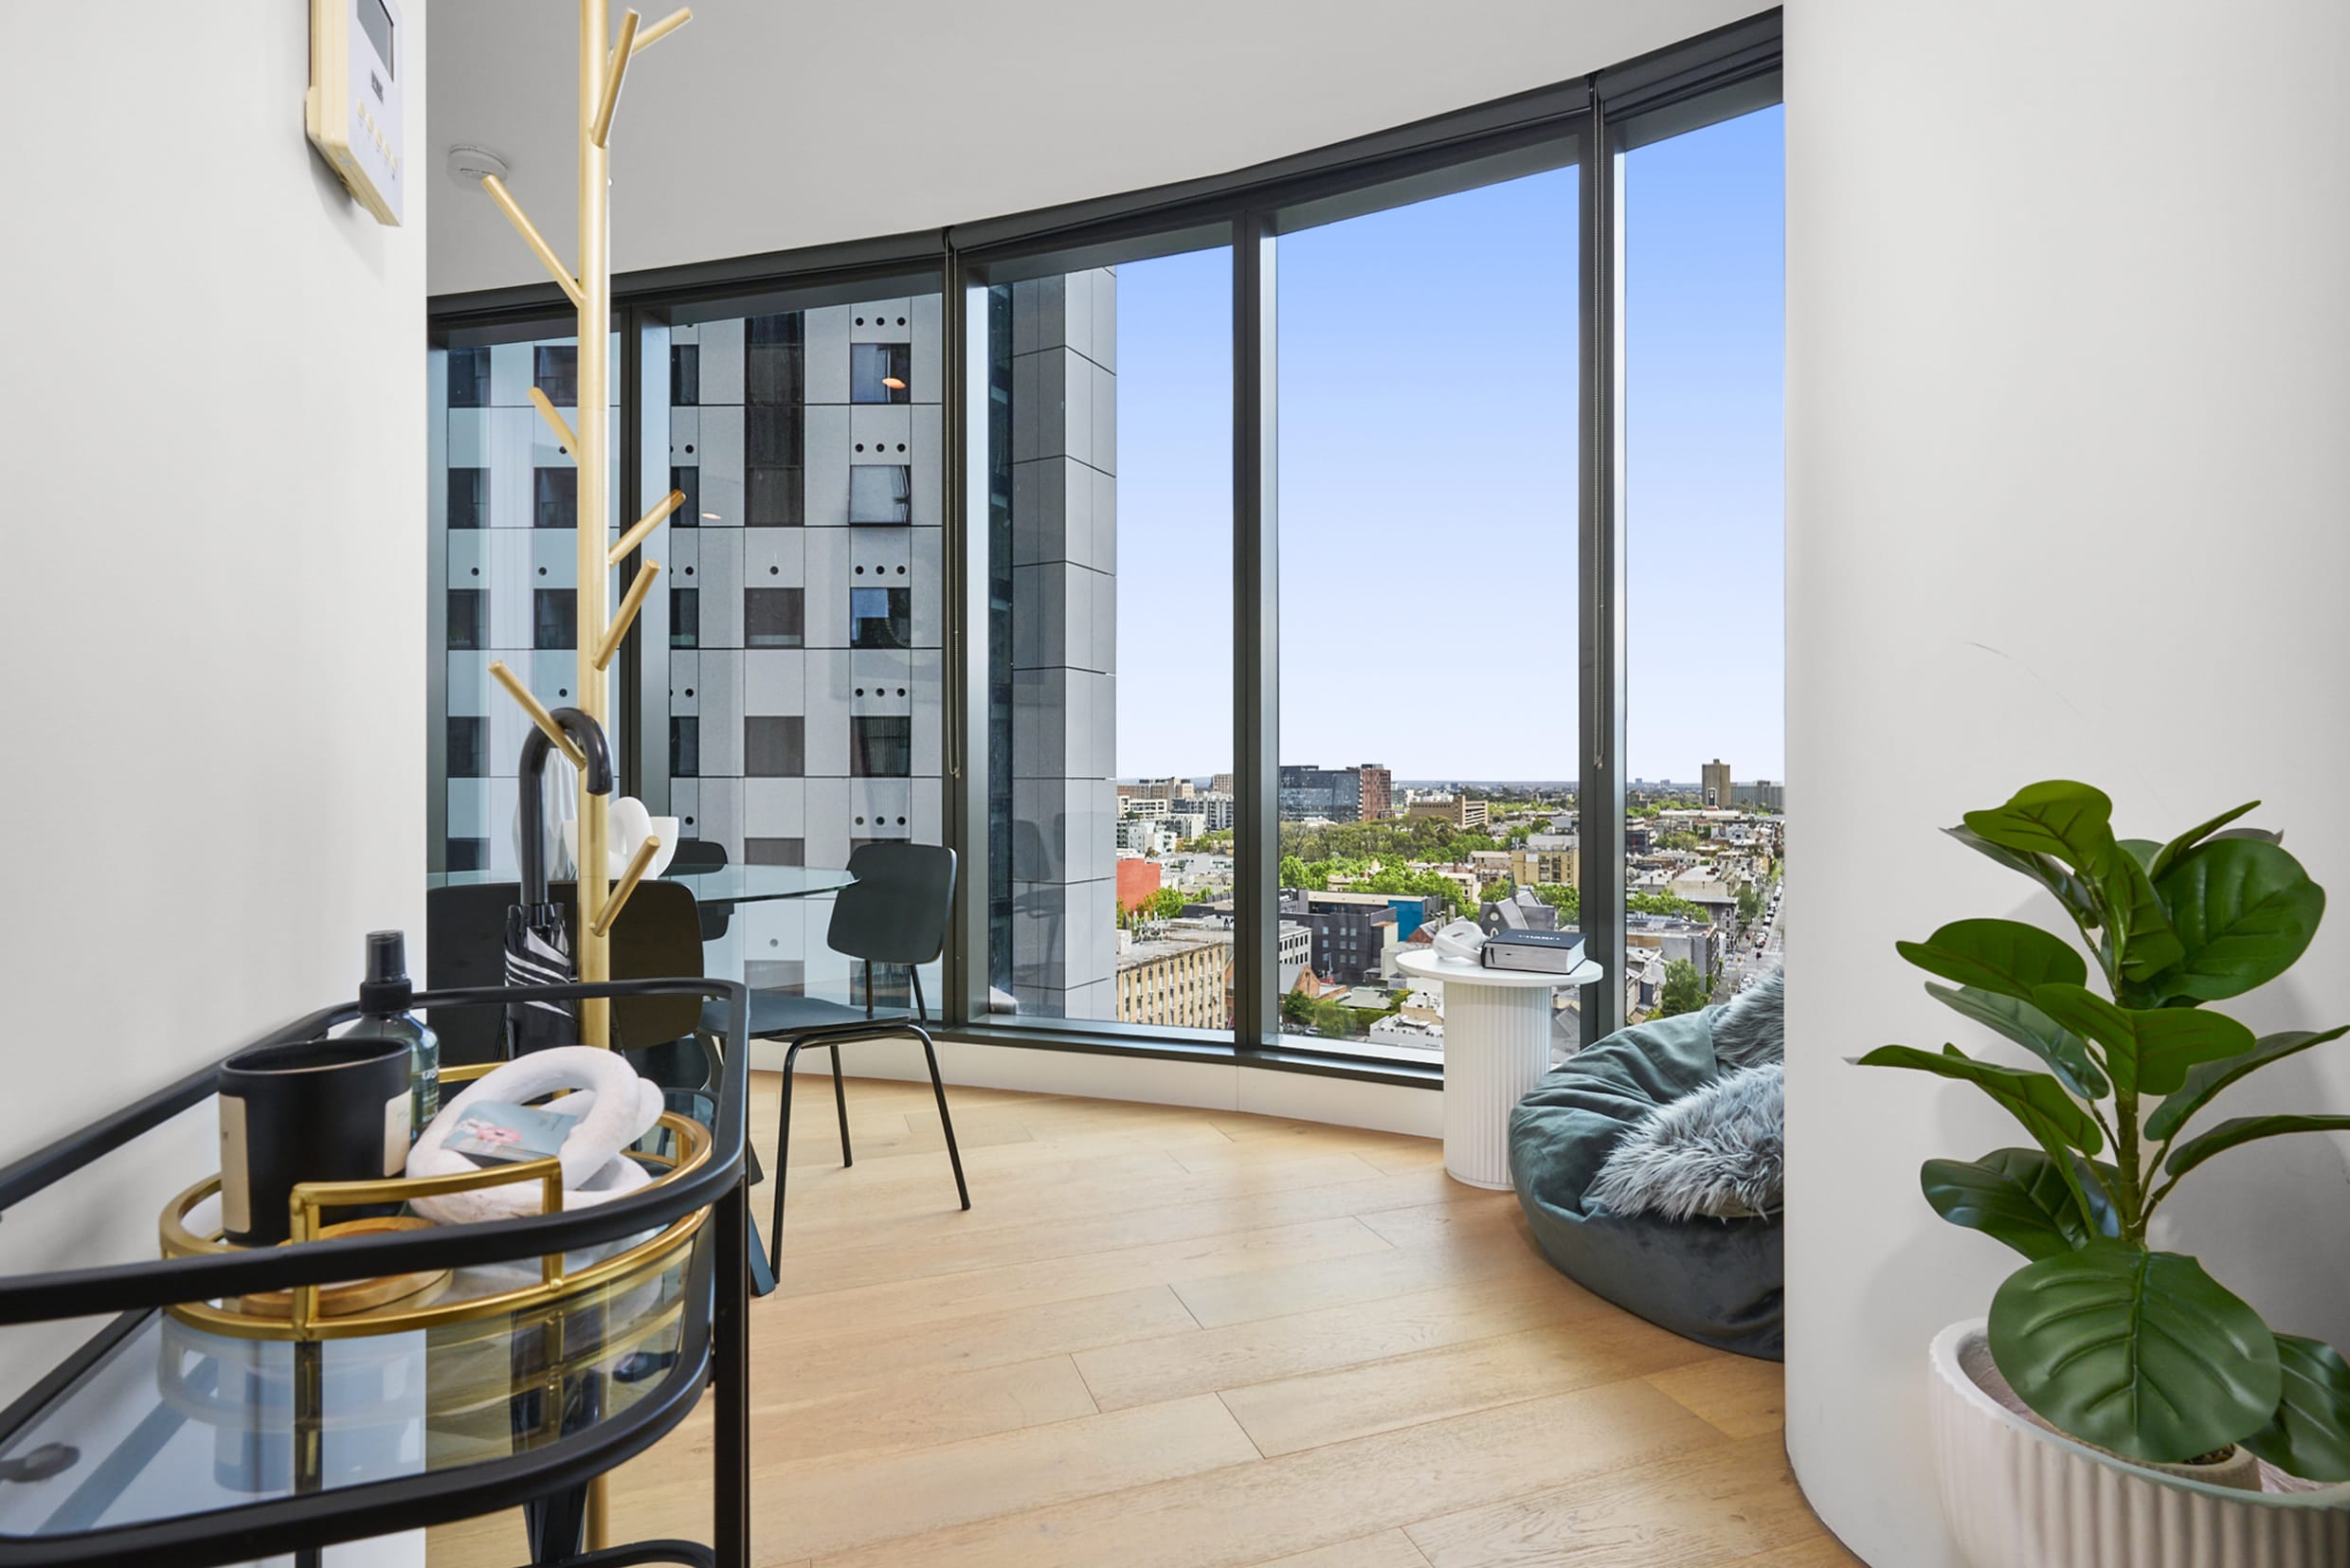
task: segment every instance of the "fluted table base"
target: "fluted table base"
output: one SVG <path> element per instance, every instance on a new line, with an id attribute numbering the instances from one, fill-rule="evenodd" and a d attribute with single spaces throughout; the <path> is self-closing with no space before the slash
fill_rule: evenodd
<path id="1" fill-rule="evenodd" d="M 1548 1069 L 1552 1006 L 1549 987 L 1478 985 L 1456 978 L 1445 981 L 1443 1124 L 1446 1170 L 1454 1179 L 1483 1189 L 1510 1188 L 1507 1129 L 1512 1108 Z"/>

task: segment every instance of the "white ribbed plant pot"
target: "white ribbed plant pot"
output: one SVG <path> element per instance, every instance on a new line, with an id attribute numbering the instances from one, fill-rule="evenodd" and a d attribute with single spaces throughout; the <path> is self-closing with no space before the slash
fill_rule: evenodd
<path id="1" fill-rule="evenodd" d="M 2350 1563 L 2350 1485 L 2296 1491 L 2248 1491 L 2170 1475 L 2127 1463 L 2041 1427 L 2001 1404 L 1967 1376 L 1961 1357 L 1986 1334 L 1984 1319 L 1953 1324 L 1934 1339 L 1930 1353 L 1929 1410 L 1943 1514 L 1964 1561 L 1974 1568 L 2340 1568 Z"/>

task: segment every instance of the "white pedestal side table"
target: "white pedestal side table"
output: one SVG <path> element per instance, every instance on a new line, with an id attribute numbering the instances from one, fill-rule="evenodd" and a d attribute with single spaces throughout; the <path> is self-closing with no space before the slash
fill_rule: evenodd
<path id="1" fill-rule="evenodd" d="M 1508 1122 L 1513 1107 L 1549 1068 L 1553 990 L 1601 981 L 1603 966 L 1588 959 L 1567 974 L 1489 969 L 1460 959 L 1431 953 L 1408 952 L 1398 957 L 1399 967 L 1416 980 L 1444 984 L 1443 1118 L 1445 1168 L 1453 1179 L 1480 1188 L 1509 1189 Z"/>

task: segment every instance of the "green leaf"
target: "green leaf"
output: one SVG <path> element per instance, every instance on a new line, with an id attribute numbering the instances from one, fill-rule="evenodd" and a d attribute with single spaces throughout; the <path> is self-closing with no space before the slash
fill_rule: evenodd
<path id="1" fill-rule="evenodd" d="M 2102 922 L 2094 892 L 2059 863 L 2048 856 L 2021 853 L 1985 839 L 1962 825 L 1943 830 L 1951 838 L 1982 855 L 2038 882 L 2060 903 L 2078 925 L 2096 926 Z"/>
<path id="2" fill-rule="evenodd" d="M 2260 805 L 2260 801 L 2252 801 L 2217 816 L 2175 838 L 2158 851 L 2148 865 L 2148 875 L 2158 878 L 2185 853 Z"/>
<path id="3" fill-rule="evenodd" d="M 2150 866 L 2154 859 L 2161 851 L 2163 846 L 2156 840 L 2138 838 L 2125 838 L 2119 840 L 2119 846 L 2142 866 Z"/>
<path id="4" fill-rule="evenodd" d="M 2103 880 L 2117 846 L 2110 827 L 2111 801 L 2102 790 L 2073 781 L 2054 780 L 2027 784 L 2001 807 L 1964 814 L 1964 826 L 1982 839 L 2018 853 L 2051 856 L 2093 883 Z"/>
<path id="5" fill-rule="evenodd" d="M 2147 868 L 2127 855 L 2117 856 L 2114 870 L 2107 883 L 2108 905 L 2115 912 L 2119 928 L 2120 971 L 2125 980 L 2144 982 L 2183 958 L 2185 948 L 2152 884 Z"/>
<path id="6" fill-rule="evenodd" d="M 2088 891 L 2090 923 L 2103 928 L 2120 959 L 2120 970 L 2126 978 L 2142 981 L 2178 961 L 2182 952 L 2144 867 L 2124 850 L 2111 832 L 2111 801 L 2104 792 L 2078 782 L 2058 780 L 2028 784 L 2000 808 L 1965 814 L 1965 826 L 1982 839 L 2016 853 L 2047 856 L 2070 867 Z"/>
<path id="7" fill-rule="evenodd" d="M 2158 1463 L 2178 1463 L 2247 1437 L 2275 1415 L 2283 1388 L 2277 1343 L 2253 1309 L 2212 1279 L 2193 1258 L 2102 1238 L 2080 1250 L 2041 1259 L 2016 1272 L 1997 1291 L 1989 1314 L 1989 1343 L 1997 1365 L 2027 1405 L 2067 1433 L 2130 1458 Z"/>
<path id="8" fill-rule="evenodd" d="M 2037 927 L 2004 919 L 1972 919 L 1944 924 L 1925 943 L 1896 942 L 1897 951 L 1911 964 L 1944 979 L 2030 1002 L 2036 986 L 2058 982 L 2081 983 L 2088 978 L 2087 963 L 2080 953 L 2061 939 Z"/>
<path id="9" fill-rule="evenodd" d="M 2118 1235 L 2118 1218 L 2101 1187 L 2084 1183 L 2098 1226 L 2093 1232 L 2083 1219 L 2063 1169 L 2039 1149 L 2001 1148 L 1972 1162 L 1929 1160 L 1921 1168 L 1921 1186 L 1929 1204 L 1948 1222 L 1984 1232 L 2033 1260 L 2076 1250 L 2099 1235 Z"/>
<path id="10" fill-rule="evenodd" d="M 2202 1064 L 2191 1070 L 2181 1087 L 2162 1101 L 2148 1119 L 2145 1129 L 2149 1137 L 2160 1142 L 2171 1139 L 2194 1114 L 2229 1085 L 2276 1060 L 2350 1034 L 2350 1024 L 2322 1032 L 2290 1031 L 2261 1037 L 2251 1052 L 2232 1058 Z"/>
<path id="11" fill-rule="evenodd" d="M 2324 895 L 2297 861 L 2278 845 L 2257 839 L 2227 838 L 2211 841 L 2179 857 L 2156 885 L 2183 949 L 2182 956 L 2152 981 L 2161 996 L 2207 1000 L 2237 996 L 2283 974 L 2307 948 L 2323 912 Z"/>
<path id="12" fill-rule="evenodd" d="M 2060 1026 L 2031 1002 L 1969 986 L 1957 989 L 1927 983 L 1925 990 L 1946 1005 L 2026 1048 L 2049 1065 L 2070 1092 L 2083 1099 L 2102 1099 L 2110 1093 L 2110 1086 L 2091 1057 L 2082 1037 Z"/>
<path id="13" fill-rule="evenodd" d="M 1857 1065 L 1900 1067 L 1976 1084 L 2022 1123 L 2052 1158 L 2065 1159 L 2068 1147 L 2094 1155 L 2102 1148 L 2102 1135 L 2094 1120 L 2069 1095 L 2059 1081 L 2049 1074 L 2007 1068 L 1972 1059 L 1947 1044 L 1940 1056 L 1907 1046 L 1889 1045 L 1875 1049 L 1860 1058 Z"/>
<path id="14" fill-rule="evenodd" d="M 2242 1441 L 2253 1453 L 2293 1475 L 2310 1481 L 2336 1483 L 2350 1480 L 2350 1366 L 2340 1353 L 2322 1342 L 2280 1333 L 2274 1337 L 2283 1373 L 2283 1394 L 2271 1420 L 2260 1432 Z"/>
<path id="15" fill-rule="evenodd" d="M 2079 985 L 2046 985 L 2034 992 L 2034 1003 L 2058 1024 L 2096 1042 L 2105 1049 L 2104 1065 L 2118 1094 L 2166 1094 L 2179 1089 L 2192 1066 L 2246 1054 L 2254 1047 L 2254 1037 L 2247 1027 L 2226 1015 L 2189 1008 L 2124 1009 Z"/>
<path id="16" fill-rule="evenodd" d="M 2350 1115 L 2329 1114 L 2276 1114 L 2230 1119 L 2177 1147 L 2166 1160 L 2164 1169 L 2174 1177 L 2180 1176 L 2219 1153 L 2248 1142 L 2296 1133 L 2350 1130 Z"/>

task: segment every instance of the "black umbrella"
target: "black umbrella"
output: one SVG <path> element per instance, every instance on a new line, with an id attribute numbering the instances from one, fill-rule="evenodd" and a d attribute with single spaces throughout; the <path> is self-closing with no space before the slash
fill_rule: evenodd
<path id="1" fill-rule="evenodd" d="M 533 724 L 524 742 L 518 765 L 520 836 L 519 902 L 509 909 L 505 937 L 505 977 L 508 985 L 568 984 L 574 977 L 564 909 L 550 899 L 544 836 L 543 768 L 553 743 Z M 505 1054 L 508 1059 L 547 1047 L 579 1043 L 579 1025 L 570 1003 L 538 1000 L 510 1004 L 505 1011 Z M 567 707 L 554 710 L 551 716 L 584 754 L 587 789 L 594 795 L 610 795 L 614 784 L 606 736 L 597 722 L 578 709 Z"/>

